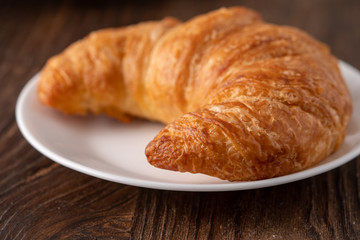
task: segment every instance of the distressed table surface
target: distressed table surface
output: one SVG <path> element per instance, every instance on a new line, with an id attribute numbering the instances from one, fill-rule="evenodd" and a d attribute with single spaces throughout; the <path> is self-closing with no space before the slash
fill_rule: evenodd
<path id="1" fill-rule="evenodd" d="M 279 186 L 262 189 L 242 191 L 210 193 L 181 192 L 146 189 L 109 182 L 82 174 L 59 165 L 43 156 L 28 144 L 22 136 L 15 121 L 14 110 L 17 97 L 26 82 L 41 69 L 47 59 L 62 50 L 71 43 L 96 29 L 121 26 L 171 16 L 186 20 L 198 14 L 224 6 L 242 5 L 258 10 L 268 22 L 297 26 L 329 45 L 335 55 L 360 69 L 360 2 L 356 0 L 276 1 L 259 0 L 255 1 L 106 1 L 9 1 L 0 1 L 0 239 L 360 239 L 360 157 L 337 169 L 305 180 Z"/>

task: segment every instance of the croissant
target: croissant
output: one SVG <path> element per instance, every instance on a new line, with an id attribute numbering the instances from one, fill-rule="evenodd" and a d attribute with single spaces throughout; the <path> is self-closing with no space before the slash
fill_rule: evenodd
<path id="1" fill-rule="evenodd" d="M 38 96 L 42 103 L 68 114 L 105 114 L 123 121 L 130 121 L 134 116 L 168 124 L 146 147 L 145 153 L 150 164 L 156 167 L 182 172 L 201 173 L 231 181 L 246 181 L 270 178 L 296 172 L 315 165 L 337 149 L 343 141 L 352 110 L 352 104 L 347 87 L 343 80 L 336 60 L 326 46 L 296 28 L 265 23 L 257 12 L 241 7 L 220 9 L 194 18 L 183 23 L 173 18 L 166 18 L 160 21 L 147 22 L 121 28 L 100 30 L 73 44 L 60 54 L 49 59 L 42 71 L 38 87 Z"/>

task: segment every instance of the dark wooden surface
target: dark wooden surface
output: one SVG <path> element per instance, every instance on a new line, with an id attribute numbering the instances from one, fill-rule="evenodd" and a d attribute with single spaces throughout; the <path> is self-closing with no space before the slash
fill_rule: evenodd
<path id="1" fill-rule="evenodd" d="M 30 146 L 21 135 L 15 121 L 14 110 L 17 97 L 23 86 L 44 64 L 47 58 L 57 53 L 74 41 L 97 29 L 127 25 L 146 20 L 158 19 L 170 15 L 185 20 L 193 16 L 222 6 L 243 5 L 253 8 L 260 12 L 266 20 L 274 23 L 297 26 L 329 45 L 335 55 L 360 69 L 360 2 L 356 0 L 280 1 L 183 1 L 179 0 L 149 1 L 11 1 L 0 1 L 0 239 L 360 239 L 360 161 L 359 157 L 344 166 L 312 178 L 284 185 L 254 190 L 212 193 L 179 192 L 146 189 L 109 182 L 88 176 L 63 167 L 44 157 Z"/>

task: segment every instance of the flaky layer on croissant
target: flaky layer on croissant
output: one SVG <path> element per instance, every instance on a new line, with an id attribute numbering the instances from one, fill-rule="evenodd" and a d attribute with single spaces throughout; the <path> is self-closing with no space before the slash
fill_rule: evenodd
<path id="1" fill-rule="evenodd" d="M 62 53 L 50 59 L 42 71 L 38 87 L 39 98 L 45 104 L 69 114 L 103 113 L 127 122 L 133 116 L 169 123 L 148 145 L 145 152 L 149 162 L 156 167 L 184 172 L 202 173 L 231 181 L 256 180 L 289 174 L 315 165 L 337 149 L 343 141 L 352 110 L 352 105 L 348 90 L 341 76 L 336 60 L 325 46 L 298 29 L 264 23 L 256 12 L 239 7 L 221 9 L 194 18 L 184 23 L 172 18 L 166 18 L 161 21 L 142 23 L 124 28 L 103 30 L 92 33 L 84 39 L 73 44 Z"/>

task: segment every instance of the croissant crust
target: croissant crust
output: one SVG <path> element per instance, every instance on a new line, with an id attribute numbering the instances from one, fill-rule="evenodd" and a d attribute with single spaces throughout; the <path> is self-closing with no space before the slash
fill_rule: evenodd
<path id="1" fill-rule="evenodd" d="M 242 7 L 224 8 L 198 16 L 184 23 L 172 18 L 166 18 L 160 21 L 147 22 L 121 28 L 100 30 L 73 44 L 60 54 L 49 59 L 42 72 L 38 87 L 38 95 L 41 102 L 68 114 L 98 114 L 103 113 L 127 122 L 134 116 L 169 124 L 146 146 L 145 153 L 150 164 L 160 168 L 183 172 L 201 173 L 232 181 L 243 181 L 264 179 L 296 172 L 315 165 L 337 149 L 343 141 L 352 110 L 352 105 L 348 90 L 340 73 L 337 62 L 326 46 L 296 28 L 265 23 L 256 12 Z"/>

